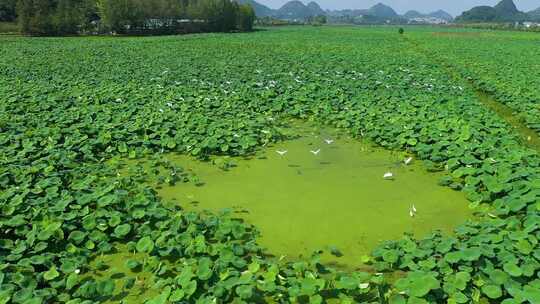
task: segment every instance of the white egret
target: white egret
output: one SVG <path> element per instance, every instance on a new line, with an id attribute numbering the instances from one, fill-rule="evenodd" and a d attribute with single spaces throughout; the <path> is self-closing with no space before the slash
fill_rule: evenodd
<path id="1" fill-rule="evenodd" d="M 314 150 L 316 151 L 312 150 L 310 151 L 312 154 L 317 155 L 321 152 L 321 149 L 317 149 L 319 150 Z"/>
<path id="2" fill-rule="evenodd" d="M 384 174 L 383 177 L 384 179 L 389 180 L 393 179 L 394 177 L 393 173 L 389 172 L 388 172 Z"/>
<path id="3" fill-rule="evenodd" d="M 417 209 L 416 209 L 414 204 L 413 203 L 411 210 L 415 213 L 417 213 Z"/>
<path id="4" fill-rule="evenodd" d="M 281 156 L 283 156 L 289 151 L 285 150 L 280 150 L 282 151 L 278 150 L 275 152 L 277 153 Z"/>
<path id="5" fill-rule="evenodd" d="M 404 164 L 407 165 L 411 164 L 413 160 L 413 157 L 410 157 L 404 160 Z"/>
<path id="6" fill-rule="evenodd" d="M 409 210 L 409 213 L 410 217 L 415 217 L 415 213 L 411 210 Z"/>
<path id="7" fill-rule="evenodd" d="M 325 139 L 324 141 L 329 145 L 335 142 L 333 141 L 335 140 L 330 139 Z"/>

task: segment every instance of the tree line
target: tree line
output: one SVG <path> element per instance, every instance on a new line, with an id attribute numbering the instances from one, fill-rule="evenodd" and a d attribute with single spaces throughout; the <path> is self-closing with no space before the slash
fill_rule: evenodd
<path id="1" fill-rule="evenodd" d="M 23 33 L 35 35 L 64 35 L 110 33 L 123 34 L 168 34 L 202 32 L 251 31 L 255 20 L 255 13 L 251 5 L 242 5 L 233 0 L 0 0 L 0 21 L 10 21 L 17 20 L 20 28 Z"/>

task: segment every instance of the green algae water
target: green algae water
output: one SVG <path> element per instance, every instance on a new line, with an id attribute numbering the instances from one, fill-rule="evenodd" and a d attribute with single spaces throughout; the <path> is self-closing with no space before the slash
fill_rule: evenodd
<path id="1" fill-rule="evenodd" d="M 437 185 L 438 176 L 425 170 L 420 161 L 413 161 L 408 165 L 404 164 L 405 154 L 387 151 L 359 141 L 327 132 L 305 132 L 300 138 L 267 147 L 252 159 L 232 159 L 236 166 L 226 171 L 210 162 L 200 162 L 186 156 L 168 155 L 167 159 L 189 171 L 193 171 L 205 185 L 184 184 L 158 189 L 159 194 L 167 201 L 173 201 L 189 209 L 217 211 L 226 208 L 232 208 L 243 218 L 261 231 L 260 243 L 273 253 L 293 259 L 301 255 L 308 255 L 317 250 L 337 249 L 344 255 L 340 257 L 324 255 L 325 262 L 339 265 L 354 266 L 360 265 L 360 257 L 368 253 L 381 241 L 398 238 L 405 232 L 421 237 L 436 229 L 449 232 L 471 215 L 467 201 L 462 193 Z M 385 173 L 392 173 L 394 178 L 390 180 L 382 178 Z M 413 205 L 416 212 L 411 213 Z"/>

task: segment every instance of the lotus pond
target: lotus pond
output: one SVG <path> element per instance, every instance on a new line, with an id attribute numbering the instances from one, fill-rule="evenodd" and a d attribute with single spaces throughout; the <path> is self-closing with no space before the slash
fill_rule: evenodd
<path id="1" fill-rule="evenodd" d="M 0 303 L 149 303 L 395 303 L 540 303 L 540 155 L 524 134 L 538 129 L 536 77 L 538 57 L 533 48 L 540 40 L 537 34 L 412 27 L 402 36 L 392 27 L 339 27 L 286 27 L 249 33 L 154 37 L 85 37 L 57 38 L 0 37 Z M 506 104 L 512 111 L 500 111 L 480 100 L 475 87 L 492 95 L 495 103 Z M 299 137 L 290 131 L 291 120 L 307 122 L 311 127 Z M 516 128 L 507 116 L 516 116 L 525 129 Z M 449 61 L 456 75 L 450 75 L 446 66 Z M 392 173 L 393 180 L 384 180 L 385 173 Z M 500 75 L 499 62 L 508 68 Z"/>

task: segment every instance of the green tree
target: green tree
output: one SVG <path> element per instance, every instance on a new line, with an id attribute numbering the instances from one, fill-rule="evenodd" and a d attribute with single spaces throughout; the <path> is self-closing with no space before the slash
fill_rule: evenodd
<path id="1" fill-rule="evenodd" d="M 239 9 L 237 17 L 237 26 L 239 30 L 244 31 L 252 31 L 253 29 L 253 25 L 255 21 L 256 17 L 254 10 L 250 5 L 239 5 Z"/>
<path id="2" fill-rule="evenodd" d="M 16 7 L 17 1 L 15 0 L 0 0 L 0 22 L 10 22 L 15 21 L 16 17 L 17 17 L 16 12 Z"/>
<path id="3" fill-rule="evenodd" d="M 54 14 L 54 3 L 49 0 L 20 0 L 17 4 L 17 14 L 19 18 L 19 24 L 22 32 L 24 33 L 36 35 L 51 35 L 55 33 L 52 15 Z"/>

